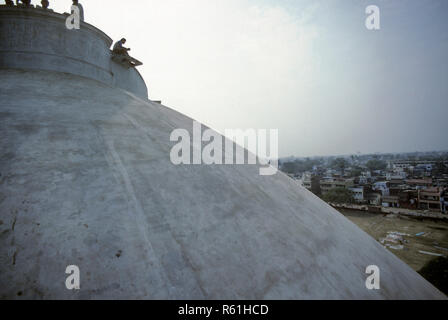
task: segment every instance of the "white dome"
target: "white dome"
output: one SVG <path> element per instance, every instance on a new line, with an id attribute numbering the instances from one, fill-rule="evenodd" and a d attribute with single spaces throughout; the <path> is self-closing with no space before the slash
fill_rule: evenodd
<path id="1" fill-rule="evenodd" d="M 42 63 L 31 70 L 18 59 L 13 70 L 6 62 L 18 58 L 11 51 L 0 67 L 0 132 L 0 298 L 59 299 L 392 299 L 435 299 L 446 297 L 404 263 L 331 207 L 281 173 L 271 176 L 260 176 L 257 165 L 173 165 L 170 160 L 170 133 L 177 128 L 185 128 L 191 132 L 192 120 L 166 107 L 119 88 L 112 82 L 55 68 L 55 64 Z M 70 291 L 65 288 L 66 268 L 69 264 L 79 266 L 81 274 L 81 290 Z M 375 264 L 381 269 L 381 290 L 366 290 L 366 268 Z M 33 48 L 22 48 L 31 57 Z M 9 50 L 13 41 L 7 41 Z"/>

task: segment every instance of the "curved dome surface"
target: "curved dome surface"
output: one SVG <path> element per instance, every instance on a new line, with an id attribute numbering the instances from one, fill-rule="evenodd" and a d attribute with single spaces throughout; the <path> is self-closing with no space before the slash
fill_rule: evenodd
<path id="1" fill-rule="evenodd" d="M 405 264 L 335 210 L 283 174 L 260 176 L 257 165 L 172 165 L 169 154 L 173 144 L 169 138 L 173 129 L 182 127 L 192 132 L 192 120 L 166 107 L 140 98 L 130 92 L 78 76 L 48 71 L 3 70 L 0 74 L 0 298 L 87 299 L 332 299 L 437 299 L 446 297 Z M 81 290 L 69 291 L 65 286 L 67 265 L 78 265 L 81 273 Z M 381 290 L 366 290 L 366 268 L 376 264 L 381 270 Z"/>
<path id="2" fill-rule="evenodd" d="M 192 120 L 166 107 L 147 100 L 147 87 L 137 70 L 124 68 L 111 61 L 109 49 L 112 40 L 101 31 L 85 23 L 75 32 L 64 27 L 65 16 L 46 10 L 0 6 L 0 298 L 63 299 L 391 299 L 445 298 L 441 293 L 404 263 L 336 211 L 282 173 L 271 176 L 260 176 L 257 165 L 173 165 L 170 160 L 171 143 L 170 134 L 175 129 L 184 128 L 192 132 Z M 376 264 L 381 270 L 381 290 L 366 290 L 366 268 Z M 81 290 L 66 290 L 66 268 L 70 265 L 78 265 L 81 275 Z"/>

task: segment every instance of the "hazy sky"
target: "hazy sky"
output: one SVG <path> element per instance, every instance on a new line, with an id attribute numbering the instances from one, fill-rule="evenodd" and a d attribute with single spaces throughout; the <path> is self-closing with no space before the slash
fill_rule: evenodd
<path id="1" fill-rule="evenodd" d="M 279 129 L 280 156 L 294 155 L 299 156 L 379 152 L 448 150 L 448 0 L 172 0 L 80 0 L 84 7 L 86 21 L 98 27 L 115 40 L 125 36 L 134 56 L 145 63 L 139 69 L 148 84 L 150 99 L 162 100 L 164 104 L 222 132 L 226 129 L 253 128 Z M 379 6 L 381 13 L 381 31 L 368 31 L 365 26 L 365 7 L 371 4 Z M 58 12 L 69 11 L 71 0 L 50 0 L 50 6 Z"/>

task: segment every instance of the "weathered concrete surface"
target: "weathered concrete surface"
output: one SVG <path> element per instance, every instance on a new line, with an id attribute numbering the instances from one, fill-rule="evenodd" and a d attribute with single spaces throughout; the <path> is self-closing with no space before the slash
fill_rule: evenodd
<path id="1" fill-rule="evenodd" d="M 73 74 L 100 81 L 106 84 L 124 89 L 144 98 L 148 98 L 148 91 L 145 83 L 138 71 L 134 68 L 127 69 L 111 60 L 110 51 L 112 40 L 104 33 L 90 24 L 82 22 L 80 30 L 68 30 L 65 25 L 66 16 L 46 10 L 31 8 L 23 8 L 0 6 L 0 68 L 19 68 L 27 70 L 44 70 L 55 71 Z"/>
<path id="2" fill-rule="evenodd" d="M 336 211 L 283 174 L 260 176 L 258 166 L 176 166 L 170 163 L 170 132 L 176 128 L 192 128 L 192 120 L 163 106 L 140 99 L 132 94 L 85 78 L 53 72 L 2 70 L 0 77 L 0 298 L 76 299 L 119 298 L 155 299 L 159 298 L 180 299 L 436 299 L 445 297 L 409 267 Z M 74 292 L 65 289 L 65 267 L 74 264 L 81 269 L 81 290 Z M 367 291 L 365 268 L 373 263 L 381 268 L 381 290 Z"/>

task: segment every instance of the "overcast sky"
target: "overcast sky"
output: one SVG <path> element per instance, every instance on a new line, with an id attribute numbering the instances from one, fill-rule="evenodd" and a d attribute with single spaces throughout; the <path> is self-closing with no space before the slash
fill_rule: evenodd
<path id="1" fill-rule="evenodd" d="M 448 0 L 175 0 L 80 0 L 84 7 L 86 21 L 101 29 L 115 40 L 126 36 L 132 55 L 145 63 L 139 69 L 146 81 L 151 99 L 156 100 L 222 132 L 226 129 L 253 128 L 279 129 L 280 156 L 305 156 L 355 153 L 448 150 Z M 365 7 L 371 4 L 379 6 L 381 13 L 381 31 L 368 31 L 365 26 Z M 58 12 L 69 11 L 71 0 L 50 0 L 50 6 Z"/>

